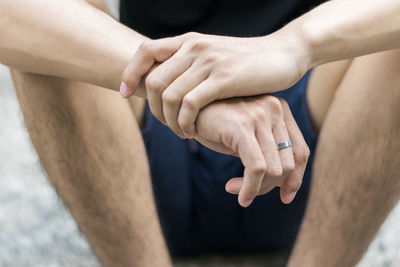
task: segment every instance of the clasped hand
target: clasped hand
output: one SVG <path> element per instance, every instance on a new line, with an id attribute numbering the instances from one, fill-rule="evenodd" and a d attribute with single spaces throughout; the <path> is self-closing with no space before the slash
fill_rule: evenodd
<path id="1" fill-rule="evenodd" d="M 239 156 L 245 167 L 244 178 L 232 178 L 225 187 L 228 192 L 239 194 L 239 203 L 243 206 L 249 206 L 256 195 L 265 194 L 276 186 L 281 186 L 281 198 L 284 203 L 290 203 L 300 186 L 309 153 L 308 149 L 285 101 L 269 95 L 250 97 L 244 96 L 259 95 L 286 89 L 299 80 L 307 69 L 298 63 L 301 56 L 295 57 L 291 48 L 278 42 L 276 38 L 239 38 L 215 36 L 191 33 L 180 36 L 145 42 L 141 45 L 131 62 L 124 71 L 121 92 L 122 97 L 128 97 L 135 93 L 141 80 L 145 80 L 147 98 L 153 115 L 162 122 L 166 124 L 177 134 L 182 137 L 195 138 L 200 142 L 214 150 Z M 292 140 L 293 147 L 277 151 L 277 143 L 288 139 Z M 239 96 L 242 98 L 219 101 L 215 101 Z"/>

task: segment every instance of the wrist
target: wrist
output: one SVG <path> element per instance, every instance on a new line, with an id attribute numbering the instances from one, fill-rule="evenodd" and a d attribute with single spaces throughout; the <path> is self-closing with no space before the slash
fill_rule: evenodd
<path id="1" fill-rule="evenodd" d="M 305 72 L 320 64 L 319 62 L 320 60 L 316 52 L 316 48 L 318 45 L 320 37 L 307 26 L 309 25 L 304 25 L 305 23 L 301 22 L 293 21 L 277 32 L 284 39 L 286 44 L 297 62 L 299 68 L 303 68 Z"/>
<path id="2" fill-rule="evenodd" d="M 264 51 L 278 51 L 278 54 L 285 56 L 283 62 L 287 62 L 292 70 L 296 70 L 297 74 L 296 76 L 300 79 L 306 72 L 316 65 L 315 58 L 311 46 L 311 44 L 308 40 L 305 35 L 300 32 L 296 25 L 289 25 L 269 35 L 262 37 L 264 41 Z"/>
<path id="3" fill-rule="evenodd" d="M 336 23 L 330 22 L 328 17 L 326 20 L 321 20 L 321 13 L 327 13 L 325 9 L 329 9 L 331 2 L 328 2 L 316 8 L 304 15 L 294 20 L 284 27 L 280 31 L 286 34 L 290 34 L 297 37 L 296 38 L 297 45 L 302 49 L 303 59 L 306 63 L 309 69 L 322 64 L 347 58 L 353 57 L 346 40 L 350 37 L 345 38 L 342 33 L 345 26 L 343 23 Z"/>
<path id="4" fill-rule="evenodd" d="M 325 42 L 327 36 L 325 31 L 320 26 L 315 24 L 314 22 L 307 19 L 299 19 L 298 21 L 294 21 L 293 26 L 298 34 L 302 44 L 305 48 L 307 56 L 306 55 L 310 68 L 329 62 L 329 60 L 325 57 L 330 53 L 322 53 L 321 51 Z"/>

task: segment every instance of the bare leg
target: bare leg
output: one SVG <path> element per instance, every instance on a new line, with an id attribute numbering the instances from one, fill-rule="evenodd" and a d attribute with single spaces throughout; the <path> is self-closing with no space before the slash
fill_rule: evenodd
<path id="1" fill-rule="evenodd" d="M 310 78 L 307 90 L 307 99 L 310 112 L 315 130 L 320 131 L 321 128 L 327 113 L 333 100 L 336 90 L 340 85 L 352 61 L 353 60 L 343 60 L 319 66 L 315 69 L 313 71 Z"/>
<path id="2" fill-rule="evenodd" d="M 353 266 L 360 260 L 385 218 L 400 198 L 400 182 L 398 170 L 400 163 L 400 91 L 400 77 L 398 73 L 400 66 L 400 50 L 395 50 L 367 56 L 352 61 L 339 85 L 322 126 L 314 164 L 311 193 L 301 229 L 289 262 L 289 266 L 303 267 L 324 266 Z M 311 93 L 319 88 L 310 88 Z M 316 107 L 315 103 L 310 102 L 310 106 Z M 320 72 L 325 74 L 329 76 L 329 72 Z"/>
<path id="3" fill-rule="evenodd" d="M 26 124 L 35 147 L 52 183 L 77 222 L 80 229 L 86 236 L 101 262 L 107 266 L 171 266 L 170 260 L 161 231 L 153 198 L 147 158 L 140 132 L 135 118 L 127 101 L 122 100 L 117 93 L 82 83 L 13 71 L 13 76 Z"/>

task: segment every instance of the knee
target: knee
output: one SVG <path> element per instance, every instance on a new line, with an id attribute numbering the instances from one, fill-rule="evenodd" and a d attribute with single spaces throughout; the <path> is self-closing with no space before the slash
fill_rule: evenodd
<path id="1" fill-rule="evenodd" d="M 376 75 L 371 76 L 381 81 L 383 87 L 388 89 L 399 90 L 399 86 L 400 76 L 398 75 L 400 67 L 400 49 L 394 49 L 373 54 L 365 56 L 360 58 L 360 62 L 369 67 L 367 71 L 372 72 Z"/>

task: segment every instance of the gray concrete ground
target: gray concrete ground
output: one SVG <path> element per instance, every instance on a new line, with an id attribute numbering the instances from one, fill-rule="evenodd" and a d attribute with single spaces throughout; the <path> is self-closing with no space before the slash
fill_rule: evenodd
<path id="1" fill-rule="evenodd" d="M 47 179 L 41 167 L 37 156 L 31 145 L 22 117 L 7 68 L 0 64 L 0 267 L 13 266 L 17 267 L 32 266 L 56 267 L 65 266 L 85 266 L 89 267 L 100 266 L 84 238 L 79 232 L 75 223 L 70 215 L 63 206 Z M 362 261 L 357 267 L 391 267 L 400 266 L 400 205 L 398 205 L 388 218 Z M 176 266 L 186 267 L 215 266 L 229 266 L 233 267 L 244 266 L 282 266 L 286 255 L 281 253 L 270 255 L 240 255 L 232 257 L 223 257 L 216 255 L 207 255 L 199 257 L 179 259 Z M 113 5 L 115 11 L 115 0 L 109 0 Z"/>

